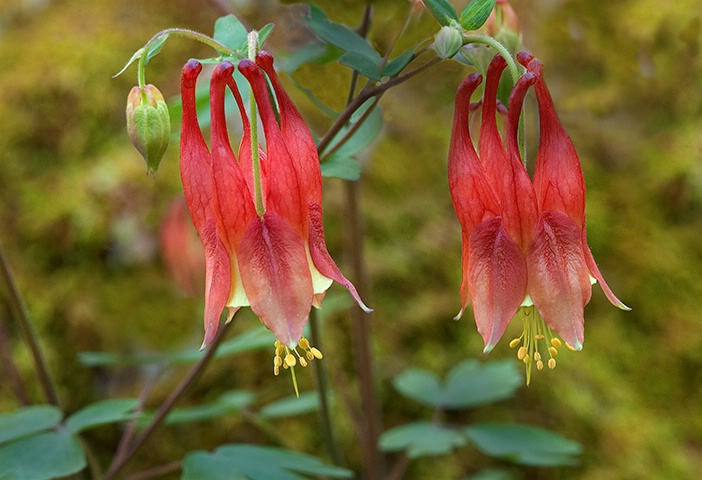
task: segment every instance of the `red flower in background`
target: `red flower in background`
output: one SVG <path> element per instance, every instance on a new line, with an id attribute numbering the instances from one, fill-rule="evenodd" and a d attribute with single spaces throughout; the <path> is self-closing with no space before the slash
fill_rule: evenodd
<path id="1" fill-rule="evenodd" d="M 183 120 L 181 138 L 181 176 L 189 209 L 206 251 L 207 267 L 205 321 L 205 345 L 213 339 L 218 327 L 220 313 L 226 305 L 231 317 L 240 307 L 249 305 L 276 337 L 276 374 L 279 366 L 295 366 L 296 360 L 289 350 L 298 345 L 306 351 L 308 359 L 322 357 L 301 335 L 312 305 L 319 307 L 326 291 L 334 279 L 345 286 L 363 309 L 369 311 L 359 297 L 354 287 L 341 273 L 327 251 L 324 237 L 321 208 L 321 173 L 315 143 L 301 116 L 279 82 L 270 54 L 260 51 L 256 61 L 242 60 L 238 67 L 251 86 L 261 119 L 266 141 L 265 151 L 257 144 L 259 160 L 254 162 L 252 146 L 256 141 L 240 94 L 232 76 L 235 66 L 229 62 L 222 62 L 213 72 L 210 87 L 211 135 L 211 154 L 204 141 L 195 112 L 195 80 L 201 69 L 197 62 L 191 61 L 182 70 Z M 239 109 L 243 126 L 243 136 L 236 156 L 231 148 L 226 126 L 224 99 L 227 86 L 232 91 Z M 278 123 L 269 92 L 268 81 L 272 85 L 280 119 Z M 304 365 L 306 361 L 298 354 L 299 361 Z"/>
<path id="2" fill-rule="evenodd" d="M 477 326 L 485 342 L 485 352 L 490 351 L 503 335 L 510 320 L 518 314 L 524 321 L 524 334 L 509 344 L 514 347 L 522 343 L 517 355 L 527 364 L 527 381 L 529 381 L 532 362 L 543 369 L 538 340 L 546 340 L 549 355 L 548 366 L 554 369 L 559 339 L 553 337 L 552 328 L 572 349 L 581 350 L 584 337 L 584 307 L 591 297 L 591 279 L 599 282 L 611 303 L 623 309 L 628 309 L 609 289 L 595 263 L 586 241 L 585 222 L 585 185 L 578 157 L 570 139 L 559 121 L 542 75 L 542 63 L 524 52 L 517 57 L 528 70 L 514 86 L 509 99 L 505 146 L 498 131 L 496 119 L 497 86 L 507 62 L 497 55 L 489 66 L 484 94 L 478 156 L 471 140 L 469 130 L 470 98 L 482 79 L 479 74 L 468 76 L 458 89 L 449 155 L 449 183 L 453 201 L 463 232 L 463 281 L 461 287 L 462 308 L 459 317 L 471 299 Z M 529 177 L 520 156 L 517 139 L 519 119 L 525 94 L 533 84 L 539 106 L 540 140 L 533 183 Z"/>

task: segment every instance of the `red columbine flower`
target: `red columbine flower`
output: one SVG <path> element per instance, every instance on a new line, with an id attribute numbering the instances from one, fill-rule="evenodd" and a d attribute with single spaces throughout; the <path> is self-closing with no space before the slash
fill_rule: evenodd
<path id="1" fill-rule="evenodd" d="M 326 291 L 333 279 L 345 286 L 363 309 L 370 311 L 360 299 L 354 287 L 341 273 L 327 251 L 323 230 L 321 208 L 321 171 L 314 141 L 300 114 L 279 83 L 270 54 L 260 51 L 256 62 L 242 59 L 238 68 L 250 84 L 260 114 L 266 141 L 265 152 L 259 144 L 252 151 L 254 133 L 232 74 L 235 67 L 229 62 L 223 62 L 213 71 L 210 88 L 211 132 L 211 152 L 207 149 L 196 118 L 194 93 L 195 79 L 201 67 L 193 61 L 185 65 L 183 77 L 183 128 L 181 140 L 181 163 L 183 185 L 191 214 L 208 253 L 205 344 L 209 343 L 217 332 L 221 310 L 226 306 L 231 317 L 240 307 L 249 305 L 276 337 L 275 369 L 306 363 L 305 357 L 290 353 L 299 344 L 309 359 L 322 357 L 301 335 L 312 305 L 319 307 Z M 237 156 L 232 150 L 227 132 L 224 104 L 226 86 L 233 94 L 241 114 L 243 133 Z M 270 80 L 278 107 L 280 124 L 276 118 L 268 88 Z"/>
<path id="2" fill-rule="evenodd" d="M 475 321 L 485 342 L 485 352 L 490 351 L 502 336 L 510 320 L 518 314 L 524 320 L 524 334 L 509 344 L 514 347 L 522 343 L 517 356 L 526 363 L 529 382 L 532 362 L 543 369 L 538 340 L 546 340 L 550 369 L 555 367 L 554 357 L 562 342 L 553 336 L 552 329 L 574 349 L 581 350 L 583 339 L 583 310 L 591 295 L 591 279 L 599 281 L 610 302 L 623 309 L 628 309 L 609 289 L 595 263 L 586 241 L 585 226 L 585 187 L 579 161 L 571 141 L 559 121 L 543 79 L 541 63 L 528 54 L 520 54 L 519 59 L 528 69 L 515 85 L 509 99 L 505 147 L 498 131 L 496 120 L 497 86 L 507 62 L 498 55 L 489 65 L 484 93 L 478 157 L 471 140 L 469 129 L 470 97 L 482 80 L 479 74 L 471 74 L 458 88 L 449 156 L 449 182 L 453 202 L 463 231 L 463 281 L 461 287 L 462 308 L 458 318 L 472 298 Z M 525 93 L 531 85 L 535 86 L 540 118 L 540 139 L 536 170 L 532 184 L 522 162 L 517 141 L 519 119 Z"/>

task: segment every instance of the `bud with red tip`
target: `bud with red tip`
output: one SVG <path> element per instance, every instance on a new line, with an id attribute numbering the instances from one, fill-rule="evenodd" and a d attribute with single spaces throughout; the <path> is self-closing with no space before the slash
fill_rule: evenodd
<path id="1" fill-rule="evenodd" d="M 128 133 L 131 140 L 146 162 L 147 166 L 147 173 L 154 175 L 163 156 L 168 146 L 170 137 L 170 119 L 167 105 L 161 92 L 153 85 L 149 84 L 144 87 L 134 86 L 128 96 L 126 112 Z"/>

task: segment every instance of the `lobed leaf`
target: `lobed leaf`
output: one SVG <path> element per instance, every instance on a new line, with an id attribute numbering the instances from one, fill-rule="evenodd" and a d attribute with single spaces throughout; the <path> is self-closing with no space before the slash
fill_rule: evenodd
<path id="1" fill-rule="evenodd" d="M 50 405 L 37 405 L 20 408 L 11 413 L 0 415 L 0 444 L 52 428 L 58 425 L 64 414 L 57 408 Z"/>
<path id="2" fill-rule="evenodd" d="M 259 410 L 259 414 L 264 417 L 269 419 L 287 417 L 309 413 L 318 410 L 319 406 L 319 397 L 317 392 L 304 392 L 298 397 L 294 395 L 289 396 L 280 400 L 270 403 Z"/>
<path id="3" fill-rule="evenodd" d="M 235 479 L 258 480 L 299 480 L 313 476 L 324 476 L 330 478 L 352 478 L 353 473 L 346 469 L 325 464 L 315 457 L 278 448 L 266 447 L 244 444 L 228 444 L 220 447 L 213 452 L 197 451 L 189 453 L 184 459 L 181 480 L 230 480 Z"/>
<path id="4" fill-rule="evenodd" d="M 86 466 L 86 459 L 80 443 L 66 428 L 57 430 L 28 437 L 0 446 L 0 478 L 10 480 L 46 480 L 56 478 L 62 478 L 80 471 Z"/>
<path id="5" fill-rule="evenodd" d="M 72 433 L 76 433 L 105 424 L 120 422 L 128 420 L 138 414 L 134 411 L 139 405 L 139 399 L 109 399 L 86 406 L 66 419 L 65 424 L 68 431 Z"/>
<path id="6" fill-rule="evenodd" d="M 469 408 L 494 402 L 512 397 L 515 392 L 523 383 L 523 378 L 512 361 L 494 361 L 486 363 L 481 363 L 475 360 L 467 360 L 458 364 L 447 374 L 441 395 L 440 403 L 443 408 L 450 409 L 458 409 Z"/>
<path id="7" fill-rule="evenodd" d="M 481 452 L 488 455 L 505 459 L 518 464 L 537 466 L 548 466 L 573 465 L 578 463 L 578 456 L 582 451 L 582 446 L 578 443 L 553 432 L 533 426 L 521 424 L 480 423 L 465 428 L 465 434 Z"/>
<path id="8" fill-rule="evenodd" d="M 394 428 L 383 433 L 379 440 L 379 445 L 382 451 L 405 451 L 408 457 L 413 458 L 424 456 L 436 456 L 449 454 L 454 450 L 465 445 L 467 441 L 461 432 L 428 422 L 415 422 Z"/>

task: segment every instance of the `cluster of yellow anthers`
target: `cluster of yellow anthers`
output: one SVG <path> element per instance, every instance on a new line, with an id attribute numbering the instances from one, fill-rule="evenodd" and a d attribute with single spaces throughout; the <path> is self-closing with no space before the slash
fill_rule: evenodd
<path id="1" fill-rule="evenodd" d="M 512 339 L 509 344 L 510 348 L 515 348 L 521 344 L 517 352 L 517 358 L 526 364 L 527 380 L 528 385 L 530 381 L 531 369 L 535 361 L 537 370 L 542 370 L 544 367 L 544 361 L 540 352 L 539 342 L 543 340 L 546 345 L 549 357 L 546 364 L 550 370 L 556 368 L 556 360 L 555 358 L 558 354 L 558 350 L 563 344 L 560 339 L 555 337 L 553 332 L 545 323 L 536 309 L 533 306 L 521 307 L 517 315 L 521 315 L 523 319 L 524 328 L 520 337 Z M 566 345 L 569 349 L 574 350 L 571 346 L 566 343 Z"/>
<path id="2" fill-rule="evenodd" d="M 320 360 L 324 357 L 319 349 L 312 347 L 306 338 L 302 337 L 295 348 L 291 349 L 283 345 L 280 341 L 276 340 L 275 344 L 274 367 L 274 373 L 276 376 L 279 374 L 281 366 L 286 369 L 295 367 L 299 363 L 302 367 L 306 367 L 309 361 L 316 359 Z M 301 355 L 298 351 L 298 347 L 304 351 L 304 355 Z"/>

